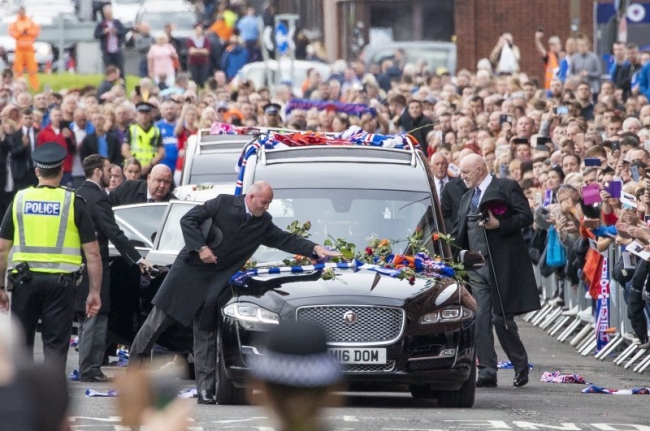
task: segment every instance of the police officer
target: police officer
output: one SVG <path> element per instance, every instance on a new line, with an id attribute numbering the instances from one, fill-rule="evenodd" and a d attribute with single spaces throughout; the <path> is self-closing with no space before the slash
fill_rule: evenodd
<path id="1" fill-rule="evenodd" d="M 10 279 L 13 284 L 11 311 L 21 323 L 25 331 L 27 348 L 32 356 L 37 324 L 40 318 L 45 361 L 64 373 L 71 332 L 74 310 L 75 286 L 82 262 L 81 248 L 87 257 L 88 275 L 90 286 L 86 304 L 86 316 L 95 316 L 101 307 L 100 295 L 102 272 L 102 265 L 93 222 L 89 211 L 85 211 L 85 202 L 76 196 L 74 191 L 61 187 L 62 165 L 67 153 L 65 149 L 56 143 L 46 143 L 34 150 L 33 157 L 39 182 L 38 186 L 19 191 L 5 214 L 0 230 L 0 274 L 6 274 L 8 255 L 13 246 L 12 265 Z M 0 290 L 0 310 L 8 310 L 9 299 L 4 286 Z"/>
<path id="2" fill-rule="evenodd" d="M 125 140 L 122 146 L 122 154 L 125 159 L 135 157 L 142 165 L 142 177 L 146 178 L 152 167 L 165 158 L 165 151 L 160 130 L 152 123 L 152 114 L 154 106 L 145 102 L 141 102 L 136 105 L 136 123 L 131 125 L 126 131 Z"/>

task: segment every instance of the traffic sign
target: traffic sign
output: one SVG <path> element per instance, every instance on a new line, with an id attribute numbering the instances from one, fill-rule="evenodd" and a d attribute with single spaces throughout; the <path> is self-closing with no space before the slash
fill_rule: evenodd
<path id="1" fill-rule="evenodd" d="M 286 25 L 282 21 L 276 25 L 275 34 L 275 43 L 277 52 L 281 55 L 285 55 L 289 49 L 289 31 Z"/>

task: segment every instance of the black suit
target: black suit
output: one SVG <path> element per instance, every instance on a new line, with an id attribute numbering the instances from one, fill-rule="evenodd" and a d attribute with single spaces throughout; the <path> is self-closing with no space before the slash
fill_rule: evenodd
<path id="1" fill-rule="evenodd" d="M 7 184 L 8 175 L 7 164 L 8 157 L 10 157 L 11 148 L 13 140 L 11 135 L 4 137 L 6 138 L 0 141 L 0 213 L 4 215 L 6 211 L 10 206 L 14 197 L 16 189 L 15 184 L 12 190 L 8 191 L 5 191 Z"/>
<path id="2" fill-rule="evenodd" d="M 298 236 L 285 232 L 273 224 L 271 215 L 267 213 L 260 217 L 246 218 L 244 196 L 219 195 L 218 197 L 191 209 L 181 220 L 185 245 L 176 259 L 153 301 L 154 308 L 131 346 L 131 351 L 134 356 L 146 357 L 160 334 L 175 321 L 187 326 L 194 321 L 194 350 L 198 392 L 215 390 L 216 338 L 215 330 L 219 311 L 218 298 L 229 282 L 232 275 L 238 272 L 261 244 L 296 254 L 311 256 L 316 244 Z M 211 245 L 212 251 L 217 258 L 217 264 L 206 264 L 201 261 L 196 250 L 212 241 L 203 237 L 201 226 L 207 219 L 212 219 L 212 224 L 221 230 L 224 238 L 217 244 Z"/>
<path id="3" fill-rule="evenodd" d="M 458 210 L 462 198 L 467 189 L 464 181 L 460 178 L 452 178 L 445 184 L 440 197 L 441 209 L 444 220 L 447 234 L 453 230 L 453 229 L 458 217 Z"/>
<path id="4" fill-rule="evenodd" d="M 147 202 L 147 196 L 148 192 L 147 187 L 147 180 L 127 180 L 110 193 L 109 200 L 112 206 L 124 205 Z M 176 198 L 170 191 L 162 201 L 166 202 Z"/>
<path id="5" fill-rule="evenodd" d="M 101 367 L 103 361 L 106 344 L 108 321 L 111 303 L 109 257 L 109 241 L 114 245 L 127 262 L 133 265 L 141 259 L 139 252 L 134 248 L 116 223 L 111 205 L 105 190 L 94 182 L 85 180 L 75 192 L 86 201 L 86 208 L 89 209 L 96 228 L 103 270 L 101 294 L 102 306 L 99 314 L 90 319 L 84 319 L 85 301 L 89 287 L 87 274 L 83 277 L 83 282 L 77 287 L 75 309 L 80 320 L 81 324 L 79 331 L 80 338 L 79 349 L 79 365 L 80 379 L 90 379 L 102 374 Z"/>
<path id="6" fill-rule="evenodd" d="M 480 270 L 470 272 L 472 294 L 477 301 L 476 346 L 479 363 L 479 378 L 496 381 L 497 361 L 492 330 L 493 324 L 501 345 L 517 372 L 528 372 L 528 357 L 524 346 L 520 339 L 514 316 L 539 309 L 540 305 L 534 273 L 527 246 L 523 238 L 522 229 L 533 224 L 533 215 L 527 199 L 518 183 L 512 180 L 493 177 L 482 196 L 497 192 L 509 200 L 512 210 L 512 217 L 499 219 L 499 228 L 486 230 L 488 251 L 492 259 L 486 259 L 486 265 Z M 458 221 L 454 231 L 457 246 L 461 249 L 472 249 L 471 244 L 477 241 L 475 237 L 469 238 L 468 216 L 475 188 L 471 188 L 463 195 L 458 212 Z M 495 273 L 498 283 L 494 282 Z M 499 306 L 502 301 L 503 309 Z M 493 269 L 490 262 L 494 263 Z"/>
<path id="7" fill-rule="evenodd" d="M 23 145 L 24 130 L 22 127 L 11 136 L 11 162 L 12 176 L 14 181 L 15 189 L 18 190 L 26 188 L 33 185 L 37 185 L 38 181 L 35 172 L 35 167 L 32 158 L 32 147 L 35 148 L 38 135 L 38 131 L 32 128 L 33 132 L 29 134 L 30 143 L 27 145 Z"/>
<path id="8" fill-rule="evenodd" d="M 118 138 L 113 133 L 107 133 L 106 136 L 108 151 L 107 157 L 112 164 L 121 165 L 123 161 L 123 157 L 121 154 L 121 144 Z M 94 154 L 99 154 L 99 141 L 96 133 L 93 133 L 86 136 L 81 143 L 81 149 L 79 152 L 79 156 L 82 161 L 87 157 Z"/>

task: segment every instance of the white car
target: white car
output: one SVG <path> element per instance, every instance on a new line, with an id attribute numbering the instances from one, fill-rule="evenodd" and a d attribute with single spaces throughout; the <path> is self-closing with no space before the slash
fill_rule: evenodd
<path id="1" fill-rule="evenodd" d="M 9 64 L 13 64 L 15 55 L 15 48 L 16 40 L 9 35 L 9 25 L 16 20 L 16 16 L 14 15 L 5 18 L 0 21 L 0 46 L 2 46 L 7 53 L 8 60 Z M 38 64 L 39 70 L 44 70 L 48 63 L 53 64 L 54 56 L 52 46 L 48 43 L 36 41 L 34 45 L 36 56 L 36 60 Z M 52 24 L 52 18 L 43 18 L 31 17 L 35 22 L 42 26 Z"/>
<path id="2" fill-rule="evenodd" d="M 277 82 L 291 82 L 293 94 L 298 97 L 302 97 L 302 90 L 301 85 L 307 77 L 308 70 L 315 68 L 320 74 L 324 82 L 329 78 L 331 73 L 330 66 L 324 63 L 299 60 L 293 61 L 293 74 L 291 71 L 291 63 L 290 59 L 282 58 L 279 63 L 275 60 L 268 60 L 268 66 L 269 72 L 267 77 L 266 62 L 257 62 L 246 64 L 238 73 L 236 79 L 240 82 L 243 80 L 249 80 L 253 82 L 256 88 L 273 86 Z M 280 78 L 278 81 L 276 75 L 280 69 Z"/>
<path id="3" fill-rule="evenodd" d="M 113 0 L 111 1 L 114 18 L 118 20 L 122 23 L 125 28 L 129 29 L 134 25 L 136 16 L 142 4 L 141 0 Z"/>
<path id="4" fill-rule="evenodd" d="M 183 39 L 191 37 L 195 34 L 193 27 L 197 20 L 197 16 L 193 7 L 185 1 L 171 0 L 150 0 L 142 3 L 136 18 L 136 23 L 146 22 L 150 25 L 151 31 L 151 35 L 155 37 L 159 33 L 164 31 L 165 25 L 169 24 L 173 25 L 172 35 L 177 38 Z"/>

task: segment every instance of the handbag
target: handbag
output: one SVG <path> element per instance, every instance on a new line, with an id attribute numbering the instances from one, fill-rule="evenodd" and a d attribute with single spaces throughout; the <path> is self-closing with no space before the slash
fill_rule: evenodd
<path id="1" fill-rule="evenodd" d="M 565 266 L 567 261 L 566 255 L 566 251 L 565 247 L 561 244 L 560 240 L 559 235 L 554 226 L 551 226 L 548 232 L 547 245 L 546 264 L 551 267 L 557 268 Z"/>

